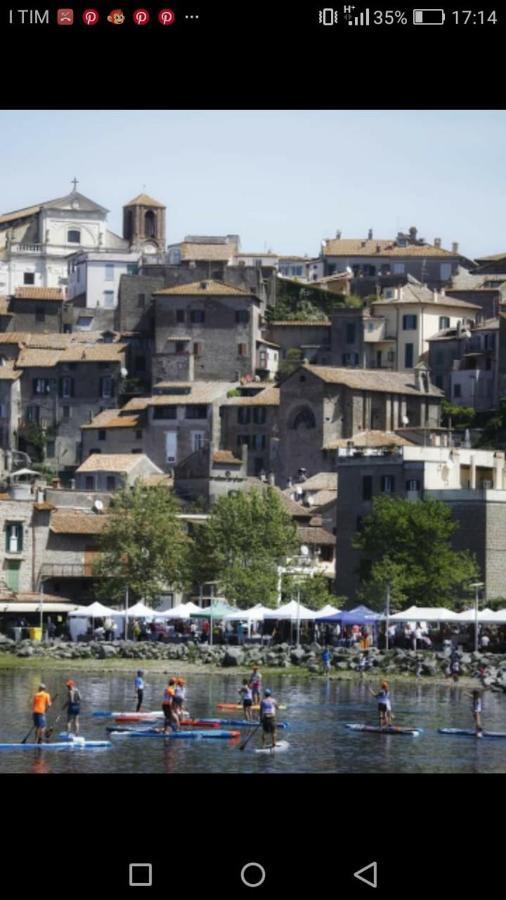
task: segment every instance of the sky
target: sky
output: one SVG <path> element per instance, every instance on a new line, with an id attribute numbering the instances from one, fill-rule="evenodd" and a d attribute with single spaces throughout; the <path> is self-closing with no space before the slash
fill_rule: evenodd
<path id="1" fill-rule="evenodd" d="M 121 233 L 122 206 L 143 191 L 167 205 L 167 243 L 179 242 L 187 234 L 240 234 L 242 251 L 318 255 L 322 239 L 333 238 L 339 229 L 343 238 L 365 238 L 371 227 L 375 238 L 390 238 L 414 225 L 429 243 L 439 236 L 445 248 L 458 241 L 461 254 L 474 258 L 506 250 L 505 206 L 506 111 L 348 111 L 344 110 L 258 111 L 161 110 L 125 111 L 14 111 L 0 111 L 0 214 L 66 195 L 76 175 L 79 191 L 109 209 L 108 227 Z"/>

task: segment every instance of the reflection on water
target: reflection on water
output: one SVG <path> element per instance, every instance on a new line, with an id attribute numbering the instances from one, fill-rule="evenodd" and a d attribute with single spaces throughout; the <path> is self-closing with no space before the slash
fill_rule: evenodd
<path id="1" fill-rule="evenodd" d="M 161 774 L 243 772 L 387 773 L 398 772 L 506 772 L 506 742 L 460 737 L 447 737 L 437 734 L 437 727 L 472 728 L 471 699 L 459 685 L 427 685 L 421 681 L 392 687 L 395 724 L 416 726 L 424 730 L 419 737 L 352 733 L 343 726 L 348 722 L 368 722 L 376 725 L 376 704 L 369 692 L 370 682 L 339 682 L 328 679 L 309 680 L 280 675 L 268 679 L 276 698 L 288 707 L 281 715 L 291 726 L 281 736 L 289 740 L 290 751 L 275 755 L 253 753 L 261 744 L 259 731 L 243 753 L 238 748 L 250 731 L 244 732 L 240 741 L 200 741 L 112 738 L 113 749 L 93 751 L 0 751 L 0 771 L 4 773 L 157 773 Z M 83 699 L 82 733 L 88 738 L 101 739 L 110 720 L 90 717 L 91 711 L 101 709 L 132 709 L 134 666 L 131 674 L 80 673 L 78 680 Z M 9 670 L 0 671 L 0 741 L 22 741 L 31 723 L 31 697 L 38 684 L 41 673 Z M 188 676 L 188 709 L 193 717 L 229 716 L 216 711 L 217 702 L 237 702 L 241 676 L 200 674 Z M 486 729 L 506 731 L 506 694 L 486 693 L 483 718 Z M 146 674 L 145 709 L 159 709 L 166 677 Z M 42 675 L 52 695 L 59 694 L 51 714 L 55 718 L 65 697 L 64 676 L 49 670 Z M 62 715 L 54 734 L 65 724 Z M 229 717 L 242 717 L 238 710 Z"/>

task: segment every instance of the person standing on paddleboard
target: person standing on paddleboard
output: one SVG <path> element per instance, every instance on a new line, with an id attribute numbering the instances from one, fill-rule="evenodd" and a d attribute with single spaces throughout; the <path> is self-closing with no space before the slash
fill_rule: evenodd
<path id="1" fill-rule="evenodd" d="M 35 739 L 36 743 L 42 743 L 45 735 L 46 725 L 46 711 L 51 707 L 52 703 L 50 695 L 47 691 L 45 684 L 40 683 L 38 690 L 33 697 L 32 702 L 32 707 L 33 721 L 35 728 Z"/>
<path id="2" fill-rule="evenodd" d="M 136 712 L 140 712 L 143 703 L 144 687 L 143 671 L 138 669 L 135 681 L 135 690 L 137 701 Z"/>
<path id="3" fill-rule="evenodd" d="M 276 716 L 278 705 L 277 701 L 272 697 L 272 693 L 270 689 L 264 690 L 264 697 L 260 704 L 260 718 L 262 726 L 262 746 L 264 748 L 267 734 L 271 736 L 271 745 L 274 750 L 276 743 L 276 738 L 277 734 L 276 725 Z"/>
<path id="4" fill-rule="evenodd" d="M 391 700 L 388 682 L 384 681 L 381 684 L 380 691 L 374 695 L 378 703 L 379 725 L 381 727 L 389 727 L 392 723 L 392 715 Z"/>
<path id="5" fill-rule="evenodd" d="M 252 673 L 249 680 L 249 685 L 252 691 L 252 698 L 254 704 L 259 704 L 261 700 L 262 679 L 262 675 L 259 671 L 257 666 L 254 666 Z"/>
<path id="6" fill-rule="evenodd" d="M 75 735 L 79 736 L 79 720 L 81 697 L 75 681 L 69 679 L 66 683 L 67 690 L 68 692 L 67 701 L 64 708 L 67 708 L 67 724 L 66 728 L 69 735 L 74 728 Z"/>
<path id="7" fill-rule="evenodd" d="M 167 733 L 168 729 L 179 730 L 179 719 L 176 713 L 174 705 L 175 685 L 175 679 L 171 678 L 164 690 L 162 704 L 162 708 L 165 718 L 163 732 Z"/>
<path id="8" fill-rule="evenodd" d="M 243 707 L 243 712 L 245 719 L 249 721 L 252 719 L 252 715 L 253 693 L 247 679 L 243 679 L 242 687 L 239 690 L 239 694 L 241 695 Z"/>
<path id="9" fill-rule="evenodd" d="M 178 714 L 179 718 L 183 717 L 182 716 L 186 692 L 185 687 L 185 682 L 184 678 L 177 678 L 174 690 L 174 696 L 173 703 L 175 710 Z"/>
<path id="10" fill-rule="evenodd" d="M 466 692 L 466 695 L 472 699 L 472 706 L 473 716 L 475 724 L 476 736 L 480 738 L 483 736 L 483 730 L 481 716 L 483 710 L 482 693 L 479 689 L 474 689 L 472 693 Z"/>

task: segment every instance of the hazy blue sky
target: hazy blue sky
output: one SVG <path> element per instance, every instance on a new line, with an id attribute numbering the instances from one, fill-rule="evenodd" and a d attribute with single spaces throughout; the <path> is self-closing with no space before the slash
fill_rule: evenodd
<path id="1" fill-rule="evenodd" d="M 282 253 L 317 254 L 322 237 L 334 237 L 338 228 L 344 237 L 365 237 L 372 226 L 376 238 L 388 238 L 414 224 L 428 241 L 440 236 L 445 247 L 458 240 L 462 252 L 472 257 L 506 250 L 505 210 L 506 111 L 8 111 L 0 112 L 2 139 L 0 149 L 0 213 L 65 195 L 75 174 L 80 182 L 78 189 L 110 210 L 108 223 L 113 230 L 121 230 L 121 206 L 143 190 L 167 204 L 167 242 L 180 241 L 185 234 L 240 234 L 243 250 L 260 251 L 268 247 Z"/>

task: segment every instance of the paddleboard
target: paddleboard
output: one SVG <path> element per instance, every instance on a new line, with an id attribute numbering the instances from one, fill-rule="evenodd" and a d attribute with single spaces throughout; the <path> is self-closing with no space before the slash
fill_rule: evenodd
<path id="1" fill-rule="evenodd" d="M 221 703 L 216 705 L 216 709 L 233 710 L 243 710 L 243 704 L 231 703 Z M 252 705 L 250 708 L 253 710 L 259 710 L 261 705 Z M 286 706 L 282 705 L 278 705 L 277 709 L 285 710 Z"/>
<path id="2" fill-rule="evenodd" d="M 400 726 L 388 726 L 382 727 L 363 724 L 354 724 L 346 724 L 345 727 L 355 731 L 371 733 L 392 734 L 396 734 L 417 736 L 421 733 L 422 729 L 418 728 L 412 728 Z"/>
<path id="3" fill-rule="evenodd" d="M 289 749 L 289 745 L 288 741 L 284 740 L 276 743 L 275 747 L 268 747 L 255 749 L 254 752 L 258 754 L 270 754 L 278 752 L 283 752 Z"/>
<path id="4" fill-rule="evenodd" d="M 190 739 L 232 739 L 240 736 L 240 731 L 225 731 L 216 729 L 208 730 L 180 731 L 169 731 L 165 734 L 154 729 L 137 730 L 121 729 L 115 729 L 111 727 L 106 730 L 113 736 L 144 738 Z"/>
<path id="5" fill-rule="evenodd" d="M 32 749 L 45 750 L 62 749 L 83 750 L 103 748 L 107 748 L 112 746 L 111 742 L 107 740 L 98 740 L 94 741 L 76 740 L 71 741 L 66 740 L 57 742 L 37 744 L 39 743 L 0 743 L 0 750 L 19 749 Z"/>
<path id="6" fill-rule="evenodd" d="M 196 720 L 196 724 L 207 727 L 211 727 L 215 725 L 218 727 L 222 726 L 225 727 L 258 727 L 261 723 L 257 720 L 245 720 L 223 719 L 214 719 L 202 719 Z M 280 729 L 284 729 L 288 727 L 288 722 L 276 722 L 276 728 Z M 182 725 L 187 724 L 184 720 L 180 724 Z"/>
<path id="7" fill-rule="evenodd" d="M 438 732 L 447 735 L 451 735 L 477 737 L 476 730 L 472 729 L 442 728 L 438 728 Z M 506 739 L 506 732 L 499 732 L 487 731 L 483 730 L 480 736 L 486 738 Z"/>

